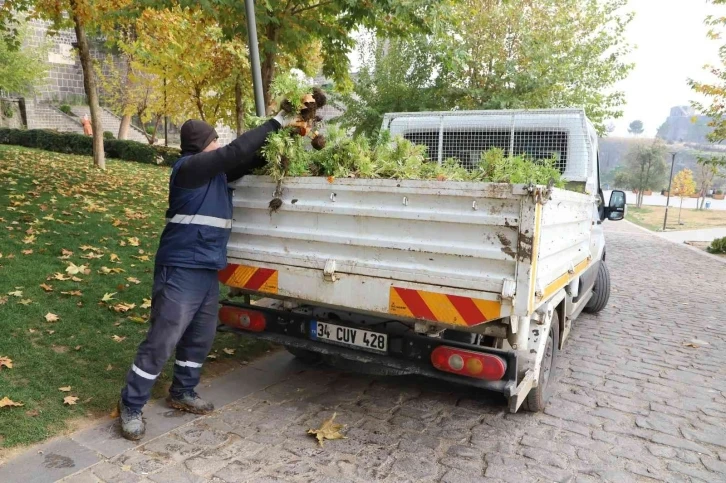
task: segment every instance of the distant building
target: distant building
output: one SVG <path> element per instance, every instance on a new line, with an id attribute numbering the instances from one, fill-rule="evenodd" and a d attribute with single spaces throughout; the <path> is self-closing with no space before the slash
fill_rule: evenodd
<path id="1" fill-rule="evenodd" d="M 691 106 L 678 106 L 671 108 L 669 118 L 658 128 L 657 137 L 667 142 L 676 143 L 707 143 L 706 135 L 712 130 L 707 126 L 710 119 L 706 116 L 697 115 L 696 111 Z"/>

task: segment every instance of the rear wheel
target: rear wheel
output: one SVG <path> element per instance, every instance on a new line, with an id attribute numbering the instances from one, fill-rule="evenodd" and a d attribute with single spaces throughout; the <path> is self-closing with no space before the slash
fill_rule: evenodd
<path id="1" fill-rule="evenodd" d="M 557 357 L 557 350 L 559 343 L 559 320 L 557 311 L 554 311 L 551 326 L 548 334 L 542 362 L 540 366 L 538 381 L 538 386 L 531 389 L 526 399 L 522 404 L 522 408 L 528 411 L 535 412 L 543 411 L 551 395 L 553 386 L 552 381 L 556 367 Z"/>
<path id="2" fill-rule="evenodd" d="M 321 361 L 321 354 L 308 350 L 295 347 L 285 346 L 285 349 L 296 358 L 305 363 L 312 364 L 317 363 Z"/>
<path id="3" fill-rule="evenodd" d="M 603 259 L 600 263 L 596 280 L 593 286 L 593 292 L 592 296 L 583 310 L 588 313 L 595 314 L 599 312 L 607 305 L 610 294 L 610 278 L 609 271 Z"/>

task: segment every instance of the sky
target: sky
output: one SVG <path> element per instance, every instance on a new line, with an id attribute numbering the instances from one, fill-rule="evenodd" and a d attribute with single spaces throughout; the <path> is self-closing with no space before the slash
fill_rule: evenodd
<path id="1" fill-rule="evenodd" d="M 685 81 L 690 77 L 699 80 L 710 80 L 703 67 L 706 63 L 717 63 L 719 42 L 706 39 L 704 20 L 709 13 L 726 14 L 726 6 L 714 7 L 705 0 L 629 0 L 627 10 L 635 12 L 635 18 L 628 28 L 627 39 L 637 47 L 628 59 L 636 65 L 628 78 L 619 84 L 619 88 L 625 92 L 626 102 L 623 117 L 614 121 L 616 128 L 613 136 L 626 136 L 629 122 L 638 119 L 643 121 L 647 136 L 654 136 L 657 129 L 666 119 L 672 106 L 688 105 L 690 100 L 698 99 Z"/>

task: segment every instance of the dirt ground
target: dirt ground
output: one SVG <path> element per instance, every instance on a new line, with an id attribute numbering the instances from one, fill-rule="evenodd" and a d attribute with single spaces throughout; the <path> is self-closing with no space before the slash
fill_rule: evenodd
<path id="1" fill-rule="evenodd" d="M 669 231 L 674 230 L 688 230 L 726 226 L 726 211 L 722 210 L 704 210 L 682 209 L 680 218 L 681 224 L 678 223 L 679 215 L 678 200 L 675 200 L 675 206 L 671 205 L 669 209 L 667 228 Z M 645 206 L 642 208 L 637 208 L 628 206 L 627 219 L 641 226 L 654 231 L 662 231 L 665 207 L 657 206 Z"/>
<path id="2" fill-rule="evenodd" d="M 689 245 L 704 251 L 707 251 L 707 248 L 710 244 L 710 242 L 709 242 L 690 241 L 685 243 Z M 722 258 L 726 259 L 726 254 L 716 254 L 716 256 L 722 257 Z"/>

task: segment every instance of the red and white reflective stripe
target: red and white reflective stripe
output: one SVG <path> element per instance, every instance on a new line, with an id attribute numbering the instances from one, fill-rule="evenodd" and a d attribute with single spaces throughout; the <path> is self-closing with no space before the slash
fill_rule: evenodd
<path id="1" fill-rule="evenodd" d="M 133 366 L 132 364 L 132 371 L 139 376 L 149 380 L 154 380 L 160 375 L 158 374 L 155 375 L 147 373 L 139 368 L 134 364 Z"/>
<path id="2" fill-rule="evenodd" d="M 181 366 L 181 367 L 200 368 L 201 368 L 203 364 L 190 361 L 183 361 L 177 360 L 176 359 L 175 364 Z"/>

